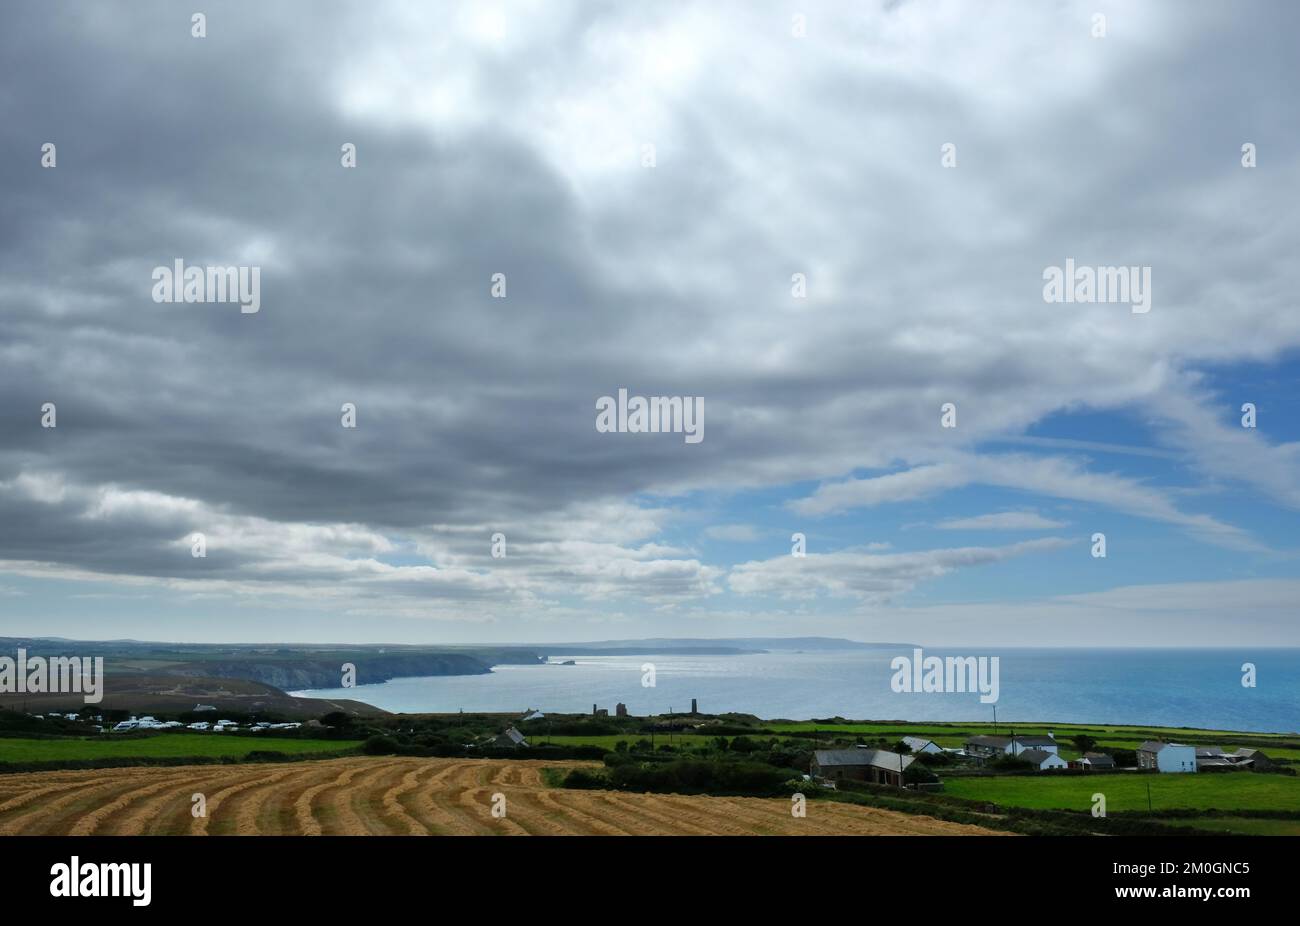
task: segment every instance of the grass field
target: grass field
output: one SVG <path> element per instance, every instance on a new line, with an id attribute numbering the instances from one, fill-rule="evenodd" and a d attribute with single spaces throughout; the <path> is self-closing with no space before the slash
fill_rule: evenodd
<path id="1" fill-rule="evenodd" d="M 101 736 L 93 738 L 48 739 L 0 738 L 0 762 L 31 762 L 87 760 L 118 758 L 232 757 L 241 758 L 253 751 L 271 751 L 294 755 L 326 752 L 335 753 L 355 748 L 359 744 L 350 741 L 310 739 L 240 737 L 227 734 L 200 734 L 165 733 L 132 739 Z"/>
<path id="2" fill-rule="evenodd" d="M 550 789 L 542 780 L 546 769 L 584 765 L 572 762 L 356 757 L 254 766 L 204 766 L 52 772 L 0 776 L 0 835 L 256 835 L 770 835 L 997 835 L 992 830 L 883 809 L 825 802 L 810 802 L 806 818 L 793 818 L 789 799 L 668 795 Z M 205 796 L 206 815 L 196 818 L 191 812 L 194 793 Z M 503 799 L 504 815 L 493 815 L 493 804 Z"/>
<path id="3" fill-rule="evenodd" d="M 1090 810 L 1094 793 L 1104 793 L 1108 812 L 1146 811 L 1149 783 L 1152 810 L 1190 809 L 1247 810 L 1300 810 L 1300 777 L 1235 772 L 1218 774 L 1125 774 L 1053 777 L 1049 775 L 972 778 L 951 777 L 945 780 L 945 793 L 958 797 L 991 801 L 1001 805 L 1040 809 Z"/>
<path id="4" fill-rule="evenodd" d="M 1019 735 L 1045 735 L 1050 729 L 1061 743 L 1059 754 L 1068 761 L 1080 755 L 1070 742 L 1072 736 L 1085 733 L 1098 739 L 1098 750 L 1132 749 L 1145 740 L 1161 737 L 1176 741 L 1180 738 L 1207 739 L 1229 751 L 1240 746 L 1263 747 L 1272 758 L 1287 758 L 1300 761 L 1300 749 L 1287 749 L 1273 743 L 1300 743 L 1300 736 L 1281 734 L 1243 734 L 1226 731 L 1071 724 L 1041 725 L 997 725 L 998 735 L 1008 735 L 1012 729 Z M 936 724 L 932 723 L 882 722 L 827 724 L 805 721 L 762 724 L 771 734 L 749 733 L 751 739 L 765 740 L 774 735 L 779 739 L 796 739 L 807 744 L 807 739 L 789 737 L 788 734 L 818 731 L 832 736 L 898 739 L 905 735 L 920 736 L 931 739 L 944 748 L 962 747 L 970 735 L 992 734 L 995 729 L 991 723 Z M 541 731 L 525 726 L 525 732 L 535 744 L 549 742 L 558 745 L 595 745 L 612 751 L 620 740 L 631 743 L 650 738 L 648 734 L 628 733 L 609 735 L 559 735 L 548 737 Z M 674 745 L 708 745 L 715 737 L 714 733 L 675 733 L 671 739 Z M 655 734 L 655 746 L 668 744 L 670 740 L 666 734 Z"/>
<path id="5" fill-rule="evenodd" d="M 1300 820 L 1281 820 L 1233 817 L 1221 818 L 1195 818 L 1184 820 L 1175 819 L 1163 820 L 1165 824 L 1193 826 L 1197 829 L 1245 835 L 1286 836 L 1300 836 Z"/>
<path id="6" fill-rule="evenodd" d="M 1017 735 L 1038 736 L 1052 732 L 1061 743 L 1060 754 L 1067 760 L 1079 757 L 1070 742 L 1071 737 L 1085 732 L 1098 741 L 1098 750 L 1133 749 L 1144 740 L 1159 738 L 1174 741 L 1193 739 L 1198 743 L 1209 741 L 1229 751 L 1240 746 L 1262 748 L 1272 757 L 1300 760 L 1300 748 L 1285 748 L 1276 744 L 1300 742 L 1300 734 L 1269 734 L 1159 727 L 1122 727 L 1110 725 L 1066 724 L 999 724 L 996 728 L 990 723 L 957 723 L 947 724 L 899 722 L 828 724 L 810 722 L 766 723 L 766 728 L 778 733 L 820 731 L 832 734 L 884 737 L 891 740 L 906 735 L 923 736 L 946 748 L 961 747 L 970 735 L 1009 735 L 1013 729 Z"/>
<path id="7" fill-rule="evenodd" d="M 1068 738 L 1078 733 L 1113 734 L 1123 738 L 1149 738 L 1146 733 L 1174 740 L 1177 736 L 1229 736 L 1299 740 L 1300 733 L 1256 733 L 1237 731 L 1225 731 L 1201 728 L 1179 728 L 1129 725 L 1125 726 L 1094 724 L 1013 723 L 1001 722 L 995 727 L 991 722 L 948 722 L 942 723 L 879 721 L 840 724 L 809 721 L 763 723 L 765 728 L 780 732 L 816 730 L 855 732 L 868 732 L 897 730 L 934 735 L 961 735 L 967 733 L 1008 735 L 1011 730 L 1028 735 L 1045 734 L 1050 728 L 1060 738 Z"/>
<path id="8" fill-rule="evenodd" d="M 610 751 L 614 750 L 619 741 L 626 741 L 629 746 L 643 739 L 650 741 L 649 734 L 634 733 L 611 735 L 578 735 L 552 736 L 548 737 L 544 734 L 529 734 L 530 743 L 541 745 L 548 743 L 555 745 L 575 746 L 580 745 L 594 745 Z M 674 734 L 671 739 L 671 745 L 680 746 L 710 745 L 716 736 L 699 734 Z M 668 735 L 656 733 L 654 743 L 656 747 L 670 744 Z M 769 737 L 757 736 L 752 738 L 765 740 Z"/>

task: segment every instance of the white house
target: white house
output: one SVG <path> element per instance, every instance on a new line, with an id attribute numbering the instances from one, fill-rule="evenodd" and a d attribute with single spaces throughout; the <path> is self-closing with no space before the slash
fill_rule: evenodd
<path id="1" fill-rule="evenodd" d="M 1197 772 L 1196 750 L 1194 746 L 1182 744 L 1153 741 L 1145 741 L 1137 748 L 1138 768 L 1143 769 L 1155 769 L 1163 773 Z"/>
<path id="2" fill-rule="evenodd" d="M 1049 752 L 1042 749 L 1025 749 L 1018 754 L 1017 758 L 1030 763 L 1035 769 L 1041 771 L 1068 767 L 1068 763 L 1054 752 Z"/>
<path id="3" fill-rule="evenodd" d="M 1059 746 L 1051 733 L 1046 736 L 1016 736 L 1011 739 L 1011 747 L 1008 751 L 1013 755 L 1018 756 L 1027 750 L 1037 749 L 1059 756 Z"/>
<path id="4" fill-rule="evenodd" d="M 909 735 L 902 738 L 902 742 L 909 746 L 913 755 L 924 753 L 935 754 L 941 753 L 944 750 L 931 740 L 919 737 Z"/>

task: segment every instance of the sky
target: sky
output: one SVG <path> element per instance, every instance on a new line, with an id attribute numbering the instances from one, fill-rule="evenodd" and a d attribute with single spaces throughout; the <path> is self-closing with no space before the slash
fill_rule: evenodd
<path id="1" fill-rule="evenodd" d="M 944 646 L 1300 646 L 1300 393 L 1300 268 L 1297 7 L 1282 3 L 520 3 L 205 3 L 201 38 L 188 8 L 157 2 L 7 4 L 0 50 L 0 634 L 167 640 L 440 643 L 572 641 L 657 636 L 821 635 Z M 619 392 L 703 402 L 703 438 L 598 429 L 597 402 Z M 185 265 L 258 267 L 260 306 L 154 300 L 155 268 Z M 1044 273 L 1065 263 L 1147 269 L 1149 303 L 1045 300 Z"/>

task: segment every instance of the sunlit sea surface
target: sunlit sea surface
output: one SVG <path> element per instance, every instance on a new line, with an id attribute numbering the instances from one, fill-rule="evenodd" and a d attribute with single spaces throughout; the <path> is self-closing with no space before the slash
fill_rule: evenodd
<path id="1" fill-rule="evenodd" d="M 633 715 L 689 710 L 692 697 L 703 713 L 745 712 L 767 719 L 844 718 L 948 721 L 991 720 L 994 708 L 970 693 L 896 693 L 891 690 L 891 658 L 911 650 L 875 649 L 844 652 L 775 652 L 745 655 L 558 656 L 545 665 L 497 666 L 490 675 L 404 678 L 354 688 L 298 691 L 297 696 L 353 698 L 393 712 L 520 711 L 589 712 L 595 703 L 613 713 L 616 702 L 624 702 Z M 1249 731 L 1293 732 L 1300 730 L 1300 649 L 1156 650 L 1007 649 L 953 653 L 926 649 L 925 655 L 998 655 L 1000 695 L 996 704 L 998 721 L 1084 722 L 1203 727 Z M 1256 687 L 1242 686 L 1242 666 L 1248 662 L 1256 666 Z M 654 687 L 642 686 L 644 664 L 654 664 Z M 577 665 L 556 664 L 571 658 Z"/>

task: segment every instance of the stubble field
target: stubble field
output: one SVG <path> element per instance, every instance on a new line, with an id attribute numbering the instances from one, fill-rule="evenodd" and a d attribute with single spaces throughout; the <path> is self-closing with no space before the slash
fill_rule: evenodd
<path id="1" fill-rule="evenodd" d="M 587 763 L 535 761 L 357 757 L 278 764 L 114 769 L 29 773 L 0 776 L 0 835 L 876 835 L 995 835 L 991 830 L 868 807 L 809 801 L 805 818 L 792 817 L 790 800 L 563 790 L 546 786 L 542 773 L 549 767 L 575 768 Z M 207 814 L 194 817 L 195 795 L 202 795 Z M 504 799 L 504 816 L 492 814 Z"/>

